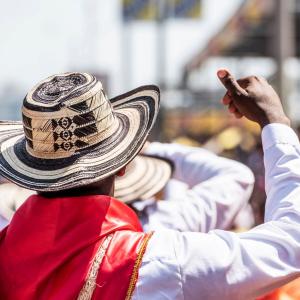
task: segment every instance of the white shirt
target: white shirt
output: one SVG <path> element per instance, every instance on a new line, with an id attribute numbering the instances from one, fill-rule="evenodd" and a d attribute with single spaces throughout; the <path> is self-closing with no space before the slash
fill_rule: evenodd
<path id="1" fill-rule="evenodd" d="M 165 199 L 161 201 L 150 200 L 136 203 L 135 208 L 144 212 L 140 218 L 141 222 L 145 231 L 149 231 L 166 228 L 182 231 L 186 231 L 207 232 L 212 229 L 230 229 L 239 211 L 246 206 L 253 189 L 254 181 L 254 177 L 250 169 L 244 165 L 238 162 L 218 156 L 204 149 L 185 146 L 177 144 L 171 144 L 151 143 L 147 150 L 148 154 L 164 157 L 172 161 L 175 166 L 175 171 L 172 179 L 167 186 L 165 190 Z"/>
<path id="2" fill-rule="evenodd" d="M 221 230 L 214 230 L 207 233 L 188 232 L 184 233 L 168 229 L 155 232 L 150 240 L 142 261 L 139 272 L 139 276 L 134 292 L 133 299 L 151 300 L 176 299 L 214 299 L 219 300 L 246 299 L 253 299 L 291 280 L 300 275 L 300 145 L 297 137 L 291 128 L 281 124 L 272 124 L 265 127 L 262 132 L 266 177 L 266 188 L 267 198 L 265 219 L 266 223 L 254 228 L 247 232 L 239 234 Z"/>

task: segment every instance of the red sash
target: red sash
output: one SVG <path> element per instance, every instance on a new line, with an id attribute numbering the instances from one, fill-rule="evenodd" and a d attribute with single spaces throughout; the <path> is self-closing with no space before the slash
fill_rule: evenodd
<path id="1" fill-rule="evenodd" d="M 84 286 L 96 254 L 106 237 L 111 237 L 97 275 L 95 288 L 92 299 L 124 299 L 132 294 L 138 274 L 138 268 L 150 236 L 144 233 L 134 212 L 124 204 L 108 196 L 92 196 L 55 199 L 48 199 L 35 195 L 29 198 L 20 208 L 15 215 L 10 225 L 0 233 L 0 299 L 27 300 L 44 300 L 76 299 Z"/>

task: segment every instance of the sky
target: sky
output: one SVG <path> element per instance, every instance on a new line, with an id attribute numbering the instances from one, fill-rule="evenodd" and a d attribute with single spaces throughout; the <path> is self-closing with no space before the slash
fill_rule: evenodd
<path id="1" fill-rule="evenodd" d="M 181 77 L 181 69 L 188 60 L 204 46 L 210 36 L 219 30 L 240 4 L 242 0 L 203 0 L 203 10 L 202 17 L 198 20 L 192 20 L 169 21 L 165 22 L 163 31 L 152 22 L 135 22 L 125 26 L 121 19 L 121 9 L 119 0 L 55 0 L 48 1 L 42 0 L 12 0 L 8 1 L 0 0 L 0 94 L 9 86 L 14 88 L 21 94 L 25 95 L 27 91 L 39 81 L 53 74 L 69 71 L 83 71 L 94 72 L 107 75 L 109 80 L 109 94 L 113 96 L 140 85 L 159 82 L 157 74 L 166 80 L 168 84 L 172 86 L 177 84 Z M 166 65 L 157 63 L 156 54 L 163 51 Z M 159 38 L 163 39 L 165 47 L 158 43 Z"/>

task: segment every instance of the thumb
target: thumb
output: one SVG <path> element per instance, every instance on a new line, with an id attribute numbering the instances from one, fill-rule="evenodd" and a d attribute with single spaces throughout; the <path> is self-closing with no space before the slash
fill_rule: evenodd
<path id="1" fill-rule="evenodd" d="M 217 75 L 221 82 L 224 86 L 232 95 L 237 94 L 241 94 L 247 96 L 247 92 L 242 88 L 231 74 L 230 72 L 225 69 L 219 69 L 217 73 Z"/>

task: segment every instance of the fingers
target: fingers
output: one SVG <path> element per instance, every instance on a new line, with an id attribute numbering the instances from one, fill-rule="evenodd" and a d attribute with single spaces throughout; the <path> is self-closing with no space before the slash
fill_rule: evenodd
<path id="1" fill-rule="evenodd" d="M 224 96 L 222 100 L 222 103 L 225 105 L 229 105 L 232 101 L 231 97 L 228 92 L 224 95 Z"/>
<path id="2" fill-rule="evenodd" d="M 261 82 L 269 84 L 268 83 L 267 79 L 263 78 L 265 77 L 259 76 L 255 76 L 256 80 L 260 81 Z"/>
<path id="3" fill-rule="evenodd" d="M 244 79 L 240 79 L 236 80 L 240 87 L 241 87 L 245 90 L 249 85 L 251 81 L 251 78 L 242 78 Z"/>
<path id="4" fill-rule="evenodd" d="M 235 117 L 239 119 L 243 117 L 243 114 L 238 110 L 233 101 L 234 95 L 241 95 L 241 94 L 246 96 L 247 94 L 246 90 L 243 89 L 247 87 L 249 80 L 247 79 L 235 80 L 234 77 L 226 70 L 222 69 L 220 70 L 219 70 L 217 74 L 220 80 L 227 90 L 227 91 L 225 95 L 222 100 L 222 103 L 227 106 L 228 106 L 228 111 L 233 114 L 234 114 Z"/>
<path id="5" fill-rule="evenodd" d="M 233 103 L 232 101 L 228 106 L 228 111 L 234 115 L 235 117 L 239 119 L 243 117 L 243 114 L 239 112 L 239 111 Z"/>
<path id="6" fill-rule="evenodd" d="M 238 119 L 242 118 L 243 117 L 243 113 L 242 115 L 239 111 L 236 111 L 234 114 L 234 116 Z"/>
<path id="7" fill-rule="evenodd" d="M 233 114 L 238 119 L 242 118 L 243 116 L 243 114 L 239 112 L 239 111 L 233 102 L 231 97 L 228 92 L 223 96 L 222 103 L 226 106 L 227 106 L 229 112 Z"/>
<path id="8" fill-rule="evenodd" d="M 233 103 L 232 101 L 228 106 L 228 110 L 230 113 L 234 113 L 238 111 L 234 104 Z"/>
<path id="9" fill-rule="evenodd" d="M 234 94 L 238 94 L 247 95 L 247 92 L 243 89 L 229 72 L 230 71 L 228 71 L 224 69 L 220 69 L 219 71 L 218 69 L 217 75 L 220 80 L 224 86 L 228 91 L 230 93 L 233 95 Z"/>

